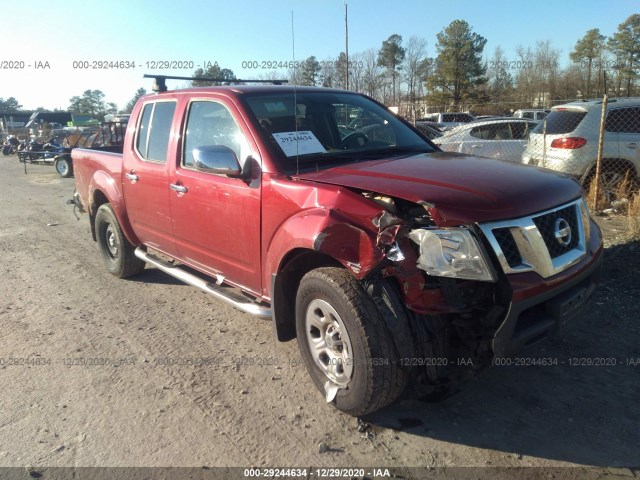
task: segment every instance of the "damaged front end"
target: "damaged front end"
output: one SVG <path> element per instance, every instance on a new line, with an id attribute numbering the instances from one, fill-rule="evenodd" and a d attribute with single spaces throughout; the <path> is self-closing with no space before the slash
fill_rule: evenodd
<path id="1" fill-rule="evenodd" d="M 510 288 L 505 278 L 493 266 L 492 258 L 480 232 L 474 225 L 452 228 L 439 228 L 440 218 L 434 205 L 426 203 L 419 204 L 405 200 L 363 192 L 364 196 L 386 208 L 372 221 L 378 230 L 377 244 L 386 256 L 378 267 L 363 279 L 364 286 L 378 306 L 394 339 L 400 366 L 411 373 L 418 396 L 437 399 L 450 393 L 464 380 L 489 366 L 493 357 L 492 341 L 506 313 L 510 299 Z"/>

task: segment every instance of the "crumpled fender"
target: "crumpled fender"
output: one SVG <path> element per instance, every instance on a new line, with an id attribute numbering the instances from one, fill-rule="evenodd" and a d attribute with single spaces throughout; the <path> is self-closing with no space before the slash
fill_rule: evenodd
<path id="1" fill-rule="evenodd" d="M 359 280 L 372 270 L 383 258 L 384 254 L 376 244 L 377 230 L 372 223 L 368 229 L 363 226 L 354 224 L 353 219 L 347 218 L 335 210 L 316 208 L 302 211 L 290 218 L 280 226 L 267 249 L 268 254 L 265 264 L 266 281 L 270 278 L 271 274 L 279 271 L 281 261 L 290 251 L 302 248 L 325 254 L 337 260 Z"/>
<path id="2" fill-rule="evenodd" d="M 93 174 L 88 190 L 89 194 L 89 212 L 92 212 L 92 218 L 97 209 L 96 200 L 96 192 L 99 191 L 105 196 L 112 207 L 122 231 L 128 241 L 134 245 L 138 245 L 141 243 L 133 231 L 127 216 L 124 199 L 121 193 L 121 189 L 116 185 L 116 181 L 105 171 L 99 170 Z"/>

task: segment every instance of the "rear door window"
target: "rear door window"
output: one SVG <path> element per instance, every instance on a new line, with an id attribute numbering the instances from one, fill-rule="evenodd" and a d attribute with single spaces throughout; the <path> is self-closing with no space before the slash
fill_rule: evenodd
<path id="1" fill-rule="evenodd" d="M 630 108 L 624 108 L 614 109 L 608 112 L 607 116 L 605 129 L 610 132 L 625 133 L 640 133 L 640 107 L 634 107 Z"/>
<path id="2" fill-rule="evenodd" d="M 470 135 L 474 137 L 486 140 L 506 140 L 512 138 L 508 123 L 502 123 L 500 124 L 487 125 L 471 128 Z"/>
<path id="3" fill-rule="evenodd" d="M 176 101 L 162 101 L 145 105 L 141 117 L 136 140 L 136 148 L 140 156 L 145 160 L 164 163 L 166 159 L 171 127 L 176 106 Z"/>
<path id="4" fill-rule="evenodd" d="M 137 131 L 136 148 L 141 157 L 147 159 L 148 136 L 149 128 L 154 105 L 155 104 L 148 104 L 143 107 L 141 118 Z"/>
<path id="5" fill-rule="evenodd" d="M 534 127 L 535 129 L 536 123 L 532 122 L 515 122 L 510 124 L 513 138 L 519 140 L 527 139 L 529 134 Z"/>
<path id="6" fill-rule="evenodd" d="M 579 124 L 586 115 L 587 112 L 581 111 L 566 111 L 552 111 L 546 118 L 546 122 L 544 121 L 540 122 L 533 131 L 533 133 L 543 133 L 545 124 L 546 124 L 546 134 L 565 134 L 574 131 Z"/>

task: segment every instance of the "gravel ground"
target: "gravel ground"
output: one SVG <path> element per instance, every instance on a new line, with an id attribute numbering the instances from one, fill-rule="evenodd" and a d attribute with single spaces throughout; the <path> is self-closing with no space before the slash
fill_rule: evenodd
<path id="1" fill-rule="evenodd" d="M 448 467 L 483 467 L 456 472 L 459 479 L 465 471 L 473 478 L 498 478 L 504 467 L 545 467 L 552 470 L 519 469 L 517 478 L 629 478 L 640 464 L 640 382 L 639 301 L 640 242 L 629 239 L 624 216 L 598 217 L 607 238 L 604 279 L 592 309 L 560 338 L 529 350 L 521 357 L 557 359 L 557 366 L 496 366 L 471 383 L 462 393 L 435 405 L 405 400 L 363 419 L 350 418 L 325 404 L 306 373 L 295 341 L 283 344 L 275 341 L 271 324 L 239 312 L 151 268 L 132 280 L 119 280 L 106 273 L 91 236 L 86 215 L 78 222 L 65 202 L 72 194 L 75 180 L 58 178 L 51 166 L 28 165 L 27 176 L 15 156 L 0 157 L 0 177 L 5 179 L 0 195 L 0 253 L 4 259 L 0 287 L 0 466 L 19 467 L 33 478 L 52 478 L 53 467 L 367 467 L 366 478 L 385 478 L 370 467 L 386 467 L 406 478 L 454 477 Z M 400 467 L 422 467 L 402 473 Z M 202 361 L 205 365 L 177 364 Z"/>

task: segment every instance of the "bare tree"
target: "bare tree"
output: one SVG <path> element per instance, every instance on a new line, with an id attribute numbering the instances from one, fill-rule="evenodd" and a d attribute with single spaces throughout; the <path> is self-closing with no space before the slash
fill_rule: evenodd
<path id="1" fill-rule="evenodd" d="M 425 64 L 426 48 L 427 42 L 423 39 L 415 36 L 411 36 L 408 41 L 405 50 L 404 68 L 405 76 L 404 76 L 407 86 L 408 99 L 410 103 L 411 113 L 411 118 L 415 121 L 416 115 L 415 106 L 416 98 L 420 93 L 423 82 L 426 77 Z"/>
<path id="2" fill-rule="evenodd" d="M 363 80 L 364 93 L 379 100 L 380 100 L 382 83 L 381 78 L 382 70 L 379 66 L 377 60 L 377 52 L 374 48 L 363 52 L 364 71 Z"/>
<path id="3" fill-rule="evenodd" d="M 349 60 L 350 63 L 349 68 L 349 85 L 351 90 L 361 93 L 365 93 L 364 90 L 365 62 L 363 53 L 351 54 Z"/>
<path id="4" fill-rule="evenodd" d="M 513 80 L 512 76 L 509 72 L 509 63 L 505 56 L 502 48 L 498 46 L 495 49 L 492 59 L 487 62 L 488 66 L 487 71 L 489 92 L 494 102 L 499 103 L 509 99 L 513 89 Z"/>

